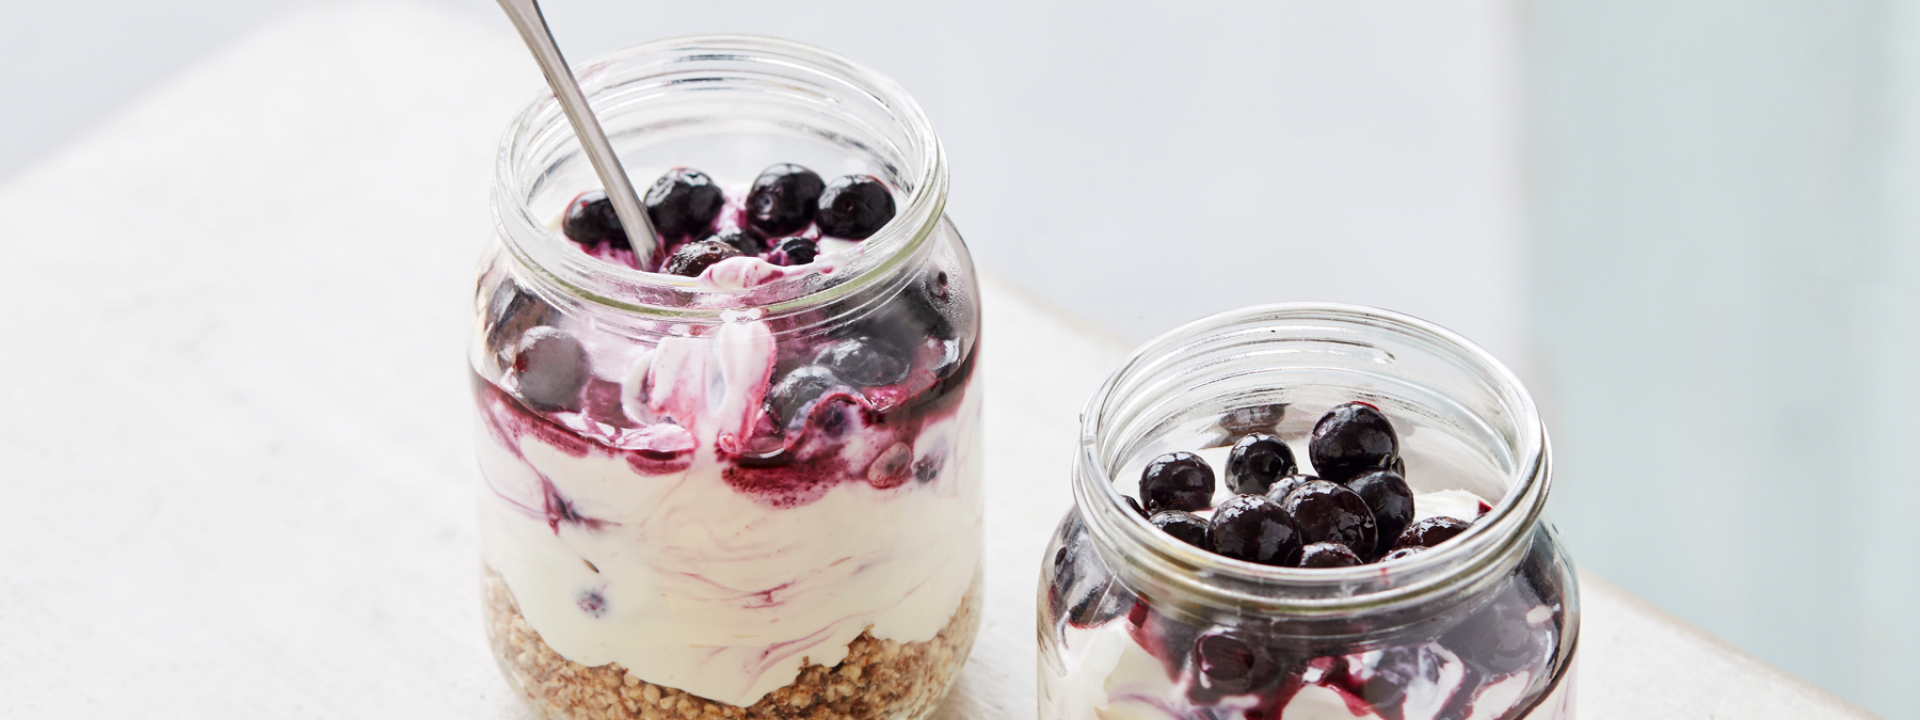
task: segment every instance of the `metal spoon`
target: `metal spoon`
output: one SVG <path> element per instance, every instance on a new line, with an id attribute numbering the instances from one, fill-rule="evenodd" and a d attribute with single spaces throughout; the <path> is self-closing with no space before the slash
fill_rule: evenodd
<path id="1" fill-rule="evenodd" d="M 648 267 L 656 246 L 654 229 L 625 171 L 557 46 L 536 0 L 498 0 L 531 51 L 570 122 L 625 230 L 640 268 Z"/>

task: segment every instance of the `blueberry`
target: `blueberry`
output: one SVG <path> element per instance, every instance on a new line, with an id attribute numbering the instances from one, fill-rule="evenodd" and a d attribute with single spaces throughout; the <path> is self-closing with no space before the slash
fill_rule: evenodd
<path id="1" fill-rule="evenodd" d="M 1297 471 L 1297 464 L 1291 450 L 1284 441 L 1270 435 L 1256 433 L 1244 436 L 1234 444 L 1228 457 L 1225 474 L 1226 487 L 1233 492 L 1243 494 L 1265 494 L 1276 480 L 1292 475 Z"/>
<path id="2" fill-rule="evenodd" d="M 1321 477 L 1337 482 L 1346 480 L 1367 469 L 1389 467 L 1398 455 L 1399 447 L 1396 433 L 1385 415 L 1372 405 L 1360 402 L 1351 402 L 1334 407 L 1315 424 L 1309 444 L 1309 455 L 1314 469 Z"/>
<path id="3" fill-rule="evenodd" d="M 1437 516 L 1423 519 L 1413 523 L 1399 536 L 1393 546 L 1396 549 L 1411 547 L 1432 547 L 1453 538 L 1468 529 L 1469 524 L 1458 519 L 1446 516 Z"/>
<path id="4" fill-rule="evenodd" d="M 1126 505 L 1135 513 L 1139 515 L 1144 519 L 1151 519 L 1150 514 L 1141 506 L 1139 502 L 1132 497 L 1123 495 L 1122 497 Z"/>
<path id="5" fill-rule="evenodd" d="M 891 191 L 876 178 L 869 175 L 849 175 L 836 180 L 819 196 L 816 220 L 822 233 L 830 236 L 856 240 L 864 239 L 872 235 L 895 216 L 895 203 Z"/>
<path id="6" fill-rule="evenodd" d="M 972 314 L 963 294 L 954 289 L 946 271 L 934 271 L 919 276 L 902 288 L 898 294 L 865 317 L 845 329 L 841 333 L 869 335 L 881 341 L 910 351 L 932 340 L 941 342 L 965 339 L 972 326 Z"/>
<path id="7" fill-rule="evenodd" d="M 1239 408 L 1227 412 L 1217 421 L 1219 426 L 1232 436 L 1236 437 L 1254 433 L 1273 433 L 1284 418 L 1287 405 L 1283 403 L 1262 405 Z"/>
<path id="8" fill-rule="evenodd" d="M 1210 547 L 1215 553 L 1229 557 L 1268 565 L 1287 566 L 1295 564 L 1303 545 L 1302 534 L 1292 517 L 1278 504 L 1261 495 L 1236 495 L 1223 503 L 1216 509 L 1209 524 Z"/>
<path id="9" fill-rule="evenodd" d="M 946 340 L 971 335 L 972 319 L 971 307 L 964 292 L 956 288 L 949 275 L 944 269 L 921 274 L 911 286 L 909 293 L 917 307 L 916 312 L 926 317 L 930 328 L 936 332 L 939 339 Z"/>
<path id="10" fill-rule="evenodd" d="M 910 369 L 910 360 L 897 349 L 877 343 L 870 338 L 854 337 L 835 342 L 823 348 L 814 358 L 813 363 L 830 369 L 838 377 L 858 387 L 872 387 L 900 383 L 906 378 Z"/>
<path id="11" fill-rule="evenodd" d="M 1406 476 L 1406 465 L 1404 457 L 1396 457 L 1390 467 L 1394 472 L 1398 474 L 1404 479 Z"/>
<path id="12" fill-rule="evenodd" d="M 1166 510 L 1201 510 L 1210 507 L 1215 485 L 1215 476 L 1211 467 L 1200 457 L 1190 452 L 1176 451 L 1161 455 L 1150 461 L 1143 471 L 1139 486 L 1141 497 L 1147 510 L 1154 513 Z"/>
<path id="13" fill-rule="evenodd" d="M 921 483 L 929 483 L 937 479 L 944 466 L 944 455 L 933 455 L 929 454 L 914 463 L 914 478 Z"/>
<path id="14" fill-rule="evenodd" d="M 1363 560 L 1344 544 L 1324 542 L 1306 544 L 1302 549 L 1299 567 L 1306 568 L 1332 568 L 1357 566 L 1363 564 Z"/>
<path id="15" fill-rule="evenodd" d="M 689 236 L 698 236 L 709 228 L 724 206 L 724 198 L 721 190 L 705 173 L 687 168 L 675 168 L 660 177 L 645 195 L 644 205 L 656 232 L 664 239 L 671 240 Z"/>
<path id="16" fill-rule="evenodd" d="M 1193 664 L 1201 681 L 1207 689 L 1220 694 L 1242 694 L 1262 689 L 1277 679 L 1275 663 L 1263 643 L 1248 637 L 1240 631 L 1228 628 L 1217 628 L 1200 635 L 1194 643 Z"/>
<path id="17" fill-rule="evenodd" d="M 1300 529 L 1305 543 L 1336 542 L 1350 547 L 1373 548 L 1377 540 L 1377 523 L 1363 499 L 1347 488 L 1325 480 L 1316 480 L 1302 484 L 1291 492 L 1282 504 L 1287 513 L 1291 515 Z"/>
<path id="18" fill-rule="evenodd" d="M 1411 546 L 1395 549 L 1383 556 L 1379 562 L 1389 562 L 1413 556 L 1425 551 L 1428 548 L 1420 546 Z"/>
<path id="19" fill-rule="evenodd" d="M 1284 503 L 1287 496 L 1301 485 L 1311 481 L 1320 480 L 1317 476 L 1301 474 L 1295 474 L 1276 480 L 1265 493 L 1267 497 L 1277 503 Z"/>
<path id="20" fill-rule="evenodd" d="M 668 274 L 697 277 L 709 267 L 723 260 L 741 256 L 742 252 L 731 245 L 715 240 L 703 240 L 685 243 L 675 250 L 662 265 L 661 272 Z"/>
<path id="21" fill-rule="evenodd" d="M 751 234 L 738 228 L 728 228 L 706 239 L 723 243 L 733 247 L 743 255 L 754 256 L 760 255 L 767 250 L 765 243 Z"/>
<path id="22" fill-rule="evenodd" d="M 768 390 L 765 400 L 767 410 L 779 424 L 790 432 L 797 430 L 812 412 L 814 406 L 821 398 L 844 388 L 844 383 L 828 369 L 814 364 L 794 369 Z"/>
<path id="23" fill-rule="evenodd" d="M 1176 510 L 1158 512 L 1150 518 L 1150 522 L 1156 527 L 1170 535 L 1190 545 L 1204 549 L 1208 549 L 1208 521 L 1190 513 Z"/>
<path id="24" fill-rule="evenodd" d="M 1132 605 L 1133 598 L 1110 577 L 1078 598 L 1066 611 L 1066 620 L 1077 627 L 1092 627 L 1103 623 L 1115 617 Z"/>
<path id="25" fill-rule="evenodd" d="M 793 164 L 778 164 L 764 170 L 754 182 L 746 201 L 746 223 L 763 237 L 776 237 L 797 232 L 813 221 L 825 184 L 820 176 L 801 166 Z"/>
<path id="26" fill-rule="evenodd" d="M 1361 496 L 1377 522 L 1377 541 L 1372 549 L 1364 551 L 1368 557 L 1377 557 L 1386 553 L 1401 534 L 1412 522 L 1415 514 L 1414 495 L 1410 487 L 1399 473 L 1389 469 L 1377 469 L 1363 472 L 1348 481 L 1346 487 Z"/>
<path id="27" fill-rule="evenodd" d="M 569 240 L 584 246 L 591 247 L 602 242 L 610 242 L 614 248 L 630 249 L 629 239 L 610 201 L 602 190 L 591 190 L 578 196 L 568 205 L 562 224 L 563 233 Z"/>
<path id="28" fill-rule="evenodd" d="M 767 260 L 775 265 L 788 266 L 806 265 L 814 261 L 818 255 L 818 246 L 815 241 L 802 237 L 791 237 L 779 241 L 768 255 Z"/>
<path id="29" fill-rule="evenodd" d="M 1356 694 L 1377 712 L 1401 705 L 1406 698 L 1407 688 L 1419 684 L 1429 684 L 1439 677 L 1442 660 L 1425 646 L 1402 646 L 1385 648 L 1373 666 L 1373 671 L 1364 683 L 1354 688 Z"/>
<path id="30" fill-rule="evenodd" d="M 1469 615 L 1463 622 L 1442 636 L 1440 643 L 1468 663 L 1491 675 L 1510 673 L 1547 661 L 1552 631 L 1545 627 L 1537 627 L 1527 622 L 1527 615 L 1536 605 L 1518 585 L 1510 583 L 1497 591 L 1492 599 Z"/>
<path id="31" fill-rule="evenodd" d="M 553 315 L 552 308 L 535 294 L 522 288 L 512 278 L 505 278 L 495 289 L 488 301 L 487 316 L 487 345 L 495 354 L 497 361 L 504 365 L 516 349 L 521 338 L 529 330 L 547 324 Z"/>
<path id="32" fill-rule="evenodd" d="M 550 327 L 536 327 L 522 337 L 513 365 L 521 397 L 533 408 L 540 411 L 577 410 L 581 405 L 581 390 L 592 376 L 590 359 L 583 345 L 571 335 Z"/>

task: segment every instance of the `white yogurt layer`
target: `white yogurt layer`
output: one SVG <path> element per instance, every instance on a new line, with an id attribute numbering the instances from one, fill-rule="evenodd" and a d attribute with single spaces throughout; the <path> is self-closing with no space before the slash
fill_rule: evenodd
<path id="1" fill-rule="evenodd" d="M 623 455 L 596 445 L 580 458 L 526 433 L 510 449 L 495 432 L 480 432 L 479 463 L 486 485 L 481 489 L 480 520 L 484 561 L 505 579 L 529 625 L 562 657 L 589 667 L 618 662 L 638 679 L 744 707 L 795 680 L 803 664 L 836 665 L 860 633 L 902 642 L 928 641 L 948 625 L 978 574 L 982 544 L 981 468 L 978 393 L 966 390 L 957 413 L 928 423 L 913 443 L 914 460 L 944 452 L 945 462 L 933 480 L 880 489 L 864 481 L 838 481 L 817 500 L 781 507 L 728 485 L 716 446 L 736 442 L 765 389 L 773 342 L 759 322 L 741 322 L 708 339 L 676 338 L 665 343 L 635 375 L 667 379 L 645 401 L 687 423 L 697 446 L 686 469 L 658 476 L 636 472 Z M 543 477 L 586 522 L 548 523 Z"/>

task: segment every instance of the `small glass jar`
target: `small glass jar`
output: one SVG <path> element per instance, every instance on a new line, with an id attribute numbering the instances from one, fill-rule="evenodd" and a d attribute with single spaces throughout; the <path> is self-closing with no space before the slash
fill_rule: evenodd
<path id="1" fill-rule="evenodd" d="M 1046 720 L 1384 718 L 1388 720 L 1570 718 L 1579 612 L 1573 569 L 1552 528 L 1541 518 L 1550 482 L 1549 448 L 1543 425 L 1525 389 L 1501 364 L 1462 337 L 1412 317 L 1361 307 L 1292 303 L 1244 308 L 1188 324 L 1141 347 L 1095 394 L 1082 416 L 1082 445 L 1072 474 L 1076 506 L 1064 519 L 1044 559 L 1039 599 L 1040 717 Z M 1130 502 L 1145 462 L 1168 451 L 1219 452 L 1249 431 L 1284 439 L 1305 465 L 1308 437 L 1324 411 L 1354 400 L 1382 409 L 1398 432 L 1405 477 L 1421 502 L 1447 500 L 1472 521 L 1465 533 L 1406 558 L 1342 568 L 1308 569 L 1262 565 L 1214 554 L 1157 530 Z"/>
<path id="2" fill-rule="evenodd" d="M 504 675 L 540 716 L 553 718 L 772 717 L 920 719 L 944 697 L 978 630 L 983 539 L 979 393 L 972 383 L 979 327 L 978 291 L 968 251 L 944 212 L 949 177 L 940 145 L 920 108 L 894 83 L 839 56 L 800 44 L 766 38 L 715 36 L 665 40 L 628 49 L 580 66 L 580 82 L 637 185 L 674 167 L 698 167 L 729 192 L 722 223 L 764 167 L 796 162 L 824 176 L 873 175 L 893 192 L 898 212 L 863 241 L 824 241 L 814 260 L 733 258 L 695 277 L 643 272 L 569 242 L 557 228 L 575 197 L 600 186 L 553 98 L 544 96 L 515 119 L 502 141 L 492 199 L 497 233 L 479 272 L 470 360 L 478 408 L 479 521 L 486 630 Z"/>

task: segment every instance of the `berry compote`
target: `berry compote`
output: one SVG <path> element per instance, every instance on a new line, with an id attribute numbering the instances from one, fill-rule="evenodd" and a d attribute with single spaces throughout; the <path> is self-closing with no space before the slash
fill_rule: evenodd
<path id="1" fill-rule="evenodd" d="M 1244 309 L 1202 320 L 1148 343 L 1089 401 L 1074 479 L 1076 502 L 1044 556 L 1040 602 L 1040 715 L 1043 720 L 1563 720 L 1569 717 L 1579 606 L 1570 562 L 1540 514 L 1549 482 L 1545 436 L 1526 391 L 1486 353 L 1438 327 L 1384 311 L 1327 305 L 1278 305 Z M 1143 519 L 1141 508 L 1174 507 Z"/>
<path id="2" fill-rule="evenodd" d="M 893 83 L 818 49 L 765 38 L 710 37 L 664 41 L 598 60 L 581 80 L 640 188 L 657 236 L 644 243 L 612 213 L 551 100 L 534 104 L 508 133 L 494 197 L 499 236 L 485 257 L 477 288 L 471 385 L 479 410 L 479 521 L 489 635 L 497 661 L 518 693 L 547 718 L 798 717 L 859 720 L 925 717 L 946 693 L 978 630 L 983 529 L 980 395 L 974 383 L 980 324 L 978 290 L 966 246 L 942 214 L 946 169 L 927 120 Z M 795 106 L 786 93 L 803 89 L 831 102 Z"/>

